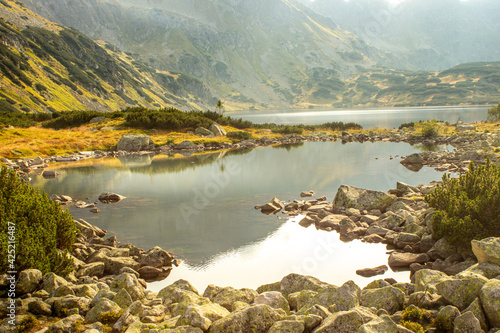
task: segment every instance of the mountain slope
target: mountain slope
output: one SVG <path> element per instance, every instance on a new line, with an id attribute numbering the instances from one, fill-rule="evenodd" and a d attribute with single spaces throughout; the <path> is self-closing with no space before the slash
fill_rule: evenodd
<path id="1" fill-rule="evenodd" d="M 419 70 L 442 70 L 463 63 L 485 61 L 498 61 L 500 57 L 500 45 L 497 40 L 500 33 L 500 22 L 497 17 L 500 12 L 500 2 L 496 0 L 476 0 L 472 1 L 452 0 L 406 0 L 395 6 L 391 6 L 386 0 L 353 0 L 349 1 L 341 0 L 299 0 L 314 10 L 328 16 L 344 28 L 357 34 L 372 45 L 391 53 L 400 60 L 391 67 Z"/>
<path id="2" fill-rule="evenodd" d="M 6 0 L 0 0 L 0 11 L 0 106 L 2 110 L 44 111 L 86 109 L 108 111 L 136 105 L 155 107 L 176 106 L 188 109 L 198 108 L 211 98 L 210 92 L 199 80 L 183 75 L 156 70 L 119 51 L 116 47 L 102 41 L 96 42 L 75 30 L 59 26 L 38 16 L 17 2 Z"/>
<path id="3" fill-rule="evenodd" d="M 25 4 L 40 14 L 62 24 L 75 27 L 93 38 L 106 40 L 160 69 L 180 72 L 194 76 L 206 83 L 213 90 L 213 94 L 242 107 L 267 107 L 271 106 L 304 105 L 314 100 L 314 93 L 325 86 L 335 90 L 343 86 L 342 80 L 351 77 L 361 68 L 371 68 L 379 64 L 387 64 L 388 60 L 385 54 L 366 44 L 363 40 L 339 27 L 332 21 L 312 11 L 294 0 L 188 0 L 184 1 L 170 0 L 82 0 L 78 1 L 60 0 L 22 0 Z"/>

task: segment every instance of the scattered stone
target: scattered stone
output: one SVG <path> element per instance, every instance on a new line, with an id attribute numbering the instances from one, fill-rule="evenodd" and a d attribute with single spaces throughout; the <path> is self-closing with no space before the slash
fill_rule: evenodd
<path id="1" fill-rule="evenodd" d="M 310 197 L 314 196 L 315 192 L 312 190 L 308 191 L 304 191 L 300 193 L 300 196 L 303 197 Z"/>
<path id="2" fill-rule="evenodd" d="M 471 244 L 474 254 L 477 258 L 479 263 L 490 262 L 500 266 L 500 237 L 491 237 L 479 241 L 473 240 Z"/>
<path id="3" fill-rule="evenodd" d="M 420 264 L 428 262 L 430 258 L 427 254 L 423 253 L 416 254 L 412 253 L 393 252 L 389 257 L 389 267 L 409 267 L 413 263 L 420 263 Z"/>
<path id="4" fill-rule="evenodd" d="M 284 204 L 277 198 L 275 197 L 268 203 L 262 206 L 260 206 L 261 211 L 264 212 L 275 212 L 279 211 L 284 208 Z"/>
<path id="5" fill-rule="evenodd" d="M 356 274 L 365 277 L 372 277 L 378 275 L 383 275 L 388 269 L 389 268 L 385 265 L 383 265 L 373 268 L 369 268 L 361 269 L 356 271 Z"/>

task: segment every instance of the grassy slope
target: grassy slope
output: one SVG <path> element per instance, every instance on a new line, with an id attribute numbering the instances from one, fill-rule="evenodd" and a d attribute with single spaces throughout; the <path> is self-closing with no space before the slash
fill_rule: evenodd
<path id="1" fill-rule="evenodd" d="M 6 108 L 27 111 L 76 110 L 93 109 L 103 111 L 110 111 L 133 105 L 157 107 L 164 106 L 175 106 L 187 109 L 198 108 L 205 103 L 186 92 L 180 84 L 177 93 L 173 94 L 164 84 L 177 84 L 179 76 L 163 71 L 158 71 L 138 61 L 105 42 L 95 42 L 74 30 L 60 27 L 36 15 L 16 2 L 8 0 L 1 0 L 0 5 L 0 27 L 2 35 L 0 47 L 0 58 L 2 73 L 0 80 L 0 106 L 4 111 Z M 24 80 L 14 71 L 16 67 L 21 69 Z M 23 20 L 30 24 L 24 27 Z M 158 80 L 158 75 L 162 75 L 162 80 Z M 181 78 L 186 81 L 186 75 Z"/>

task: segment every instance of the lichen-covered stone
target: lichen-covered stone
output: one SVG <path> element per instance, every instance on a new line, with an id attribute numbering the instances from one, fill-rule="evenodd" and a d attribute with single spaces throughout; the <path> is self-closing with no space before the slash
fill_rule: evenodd
<path id="1" fill-rule="evenodd" d="M 71 333 L 75 332 L 75 327 L 80 323 L 84 323 L 84 319 L 81 315 L 77 314 L 73 314 L 75 315 L 72 315 L 57 321 L 51 325 L 49 326 L 48 331 L 50 333 Z"/>
<path id="2" fill-rule="evenodd" d="M 284 277 L 281 281 L 280 286 L 280 290 L 284 295 L 288 295 L 292 293 L 304 290 L 308 290 L 319 291 L 332 285 L 323 282 L 316 278 L 311 276 L 307 276 L 293 273 Z"/>
<path id="3" fill-rule="evenodd" d="M 474 239 L 471 243 L 473 252 L 477 258 L 479 263 L 490 262 L 500 266 L 500 237 L 491 237 L 478 241 Z"/>
<path id="4" fill-rule="evenodd" d="M 367 323 L 362 325 L 357 332 L 360 333 L 399 333 L 398 328 L 396 324 L 389 316 L 385 315 L 377 318 Z"/>
<path id="5" fill-rule="evenodd" d="M 280 287 L 281 283 L 280 281 L 272 283 L 263 285 L 258 287 L 256 290 L 259 294 L 264 292 L 273 291 L 280 291 Z"/>
<path id="6" fill-rule="evenodd" d="M 400 289 L 390 286 L 378 289 L 366 289 L 361 292 L 360 305 L 368 307 L 374 307 L 378 309 L 384 309 L 391 314 L 403 309 L 405 299 L 405 295 Z"/>
<path id="7" fill-rule="evenodd" d="M 237 301 L 245 302 L 249 304 L 253 303 L 254 299 L 258 294 L 257 292 L 251 289 L 245 288 L 240 289 L 236 289 L 232 287 L 223 288 L 216 293 L 212 300 L 215 303 L 219 304 L 224 307 L 230 311 L 232 311 L 232 304 Z"/>
<path id="8" fill-rule="evenodd" d="M 256 296 L 254 300 L 254 304 L 264 304 L 268 305 L 272 308 L 276 309 L 281 308 L 287 313 L 291 312 L 290 311 L 290 307 L 288 302 L 284 296 L 280 292 L 274 291 L 270 291 L 268 292 L 264 292 Z"/>
<path id="9" fill-rule="evenodd" d="M 86 264 L 81 267 L 78 271 L 76 275 L 77 277 L 86 276 L 96 276 L 99 278 L 103 276 L 104 272 L 105 264 L 102 262 L 94 262 L 92 263 Z"/>
<path id="10" fill-rule="evenodd" d="M 485 283 L 480 292 L 480 299 L 485 313 L 492 327 L 500 327 L 500 280 L 493 279 Z"/>
<path id="11" fill-rule="evenodd" d="M 271 327 L 267 333 L 300 333 L 304 332 L 305 328 L 305 325 L 303 321 L 295 320 L 284 320 L 276 322 Z"/>
<path id="12" fill-rule="evenodd" d="M 211 333 L 236 333 L 243 332 L 262 333 L 266 333 L 276 321 L 283 319 L 282 315 L 267 305 L 263 304 L 257 304 L 238 311 L 233 312 L 225 317 L 213 322 L 208 332 Z"/>
<path id="13" fill-rule="evenodd" d="M 440 238 L 434 245 L 433 248 L 439 256 L 443 259 L 445 259 L 457 253 L 458 253 L 458 251 L 456 247 L 450 244 L 444 238 Z"/>
<path id="14" fill-rule="evenodd" d="M 102 299 L 96 306 L 89 310 L 84 319 L 89 323 L 99 322 L 114 321 L 118 319 L 122 313 L 122 309 L 114 302 L 106 299 Z"/>
<path id="15" fill-rule="evenodd" d="M 315 294 L 310 295 L 310 297 L 305 297 L 305 299 L 298 299 L 297 305 L 298 313 L 301 314 L 314 305 L 320 305 L 325 307 L 329 307 L 334 303 L 340 311 L 347 311 L 359 305 L 360 288 L 352 281 L 348 281 L 341 286 L 342 287 L 331 286 L 321 290 Z"/>
<path id="16" fill-rule="evenodd" d="M 489 279 L 495 278 L 496 277 L 500 275 L 500 266 L 489 262 L 482 262 L 484 263 L 479 263 L 471 266 L 466 269 L 465 271 L 466 271 L 482 275 Z"/>
<path id="17" fill-rule="evenodd" d="M 20 272 L 19 275 L 18 280 L 16 284 L 16 290 L 19 295 L 25 294 L 27 293 L 31 293 L 36 290 L 43 278 L 42 272 L 36 269 L 27 269 Z"/>
<path id="18" fill-rule="evenodd" d="M 333 314 L 325 319 L 322 323 L 314 332 L 317 333 L 348 333 L 357 332 L 360 327 L 364 324 L 361 316 L 355 311 L 340 311 Z"/>
<path id="19" fill-rule="evenodd" d="M 439 271 L 427 269 L 423 269 L 416 272 L 414 276 L 415 276 L 415 291 L 419 292 L 420 291 L 424 291 L 437 292 L 435 285 L 440 282 L 450 278 L 444 273 Z"/>
<path id="20" fill-rule="evenodd" d="M 436 317 L 435 321 L 439 326 L 441 328 L 445 330 L 445 331 L 449 331 L 453 330 L 454 324 L 454 320 L 461 314 L 458 308 L 454 306 L 450 305 L 443 307 L 438 313 Z"/>
<path id="21" fill-rule="evenodd" d="M 124 134 L 120 139 L 117 145 L 117 150 L 132 151 L 137 151 L 154 149 L 154 143 L 150 137 L 150 136 L 143 134 Z"/>
<path id="22" fill-rule="evenodd" d="M 221 319 L 230 314 L 228 310 L 218 304 L 211 303 L 208 299 L 204 299 L 207 301 L 200 304 L 189 304 L 185 305 L 181 303 L 175 307 L 173 313 L 181 315 L 177 322 L 177 326 L 187 325 L 188 326 L 198 327 L 204 331 L 207 331 L 214 321 Z M 181 313 L 180 307 L 184 308 Z"/>
<path id="23" fill-rule="evenodd" d="M 426 253 L 418 253 L 398 252 L 393 252 L 389 257 L 388 262 L 390 267 L 407 267 L 413 263 L 417 263 L 422 264 L 427 262 L 431 259 Z"/>
<path id="24" fill-rule="evenodd" d="M 447 301 L 461 310 L 463 310 L 469 306 L 479 295 L 481 289 L 488 280 L 483 276 L 472 273 L 458 275 L 453 278 L 445 280 L 436 284 L 437 289 L 439 294 L 444 297 Z"/>
<path id="25" fill-rule="evenodd" d="M 37 301 L 31 302 L 28 305 L 28 311 L 33 314 L 38 315 L 50 316 L 52 314 L 52 310 L 50 305 L 42 301 L 38 300 Z"/>
<path id="26" fill-rule="evenodd" d="M 483 331 L 478 320 L 474 315 L 472 312 L 465 312 L 465 313 L 457 317 L 454 321 L 454 328 L 453 332 L 456 333 L 461 333 L 465 332 L 470 333 L 483 333 Z"/>
<path id="27" fill-rule="evenodd" d="M 48 273 L 43 276 L 42 281 L 42 289 L 46 291 L 50 294 L 54 293 L 54 291 L 58 288 L 63 285 L 67 285 L 68 283 L 65 279 L 53 273 Z"/>
<path id="28" fill-rule="evenodd" d="M 473 313 L 479 321 L 482 329 L 485 331 L 488 331 L 488 327 L 486 317 L 479 298 L 476 298 L 469 306 L 468 308 L 467 308 L 463 311 L 464 313 L 469 311 Z"/>
<path id="29" fill-rule="evenodd" d="M 133 302 L 133 300 L 129 293 L 128 293 L 126 289 L 120 289 L 113 298 L 112 301 L 116 303 L 120 308 L 124 309 L 130 306 Z"/>
<path id="30" fill-rule="evenodd" d="M 119 274 L 121 269 L 125 267 L 127 267 L 131 268 L 136 271 L 140 268 L 140 264 L 132 258 L 130 257 L 104 257 L 103 261 L 105 265 L 104 271 L 109 274 L 111 275 L 115 275 Z"/>
<path id="31" fill-rule="evenodd" d="M 91 300 L 87 298 L 83 297 L 69 296 L 65 296 L 63 297 L 58 297 L 54 299 L 54 302 L 52 307 L 56 316 L 63 317 L 67 315 L 69 310 L 74 309 L 78 309 L 78 313 L 85 316 L 90 307 Z"/>
<path id="32" fill-rule="evenodd" d="M 136 275 L 128 273 L 122 273 L 114 278 L 110 283 L 110 287 L 112 290 L 117 292 L 122 289 L 125 289 L 134 301 L 143 299 L 145 296 L 144 291 L 144 287 L 140 283 Z"/>
<path id="33" fill-rule="evenodd" d="M 361 210 L 370 210 L 377 209 L 384 211 L 397 200 L 397 197 L 389 195 L 384 192 L 370 190 L 348 185 L 341 185 L 338 190 L 335 198 L 333 202 L 334 207 L 347 209 L 348 208 L 355 208 Z"/>

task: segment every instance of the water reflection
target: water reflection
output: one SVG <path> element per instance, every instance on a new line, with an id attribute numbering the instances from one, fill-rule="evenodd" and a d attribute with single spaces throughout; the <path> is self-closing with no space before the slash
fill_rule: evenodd
<path id="1" fill-rule="evenodd" d="M 397 180 L 413 185 L 441 179 L 441 173 L 425 167 L 417 173 L 405 169 L 394 156 L 406 156 L 416 149 L 405 143 L 352 143 L 344 145 L 338 142 L 307 142 L 302 145 L 283 149 L 263 148 L 199 155 L 183 158 L 157 156 L 148 164 L 135 163 L 124 166 L 120 160 L 86 161 L 84 166 L 67 165 L 57 171 L 63 174 L 55 179 L 47 180 L 37 177 L 32 182 L 52 194 L 66 194 L 77 200 L 95 201 L 101 192 L 115 192 L 127 198 L 115 204 L 99 205 L 100 213 L 95 215 L 88 210 L 69 207 L 69 211 L 77 218 L 82 218 L 108 231 L 108 236 L 114 235 L 122 242 L 129 242 L 145 249 L 160 246 L 185 260 L 185 265 L 173 271 L 169 281 L 181 274 L 203 270 L 204 274 L 193 274 L 193 279 L 202 279 L 206 282 L 220 284 L 231 276 L 242 281 L 254 281 L 271 282 L 283 276 L 293 268 L 292 263 L 303 263 L 314 254 L 315 246 L 325 234 L 314 230 L 304 229 L 276 216 L 267 216 L 254 209 L 254 205 L 266 203 L 275 196 L 285 201 L 297 199 L 301 191 L 313 189 L 318 197 L 325 195 L 331 201 L 341 183 L 378 190 L 387 190 L 395 187 Z M 331 279 L 335 276 L 344 277 L 345 272 L 354 273 L 356 269 L 381 265 L 387 260 L 383 246 L 373 251 L 360 245 L 366 255 L 355 256 L 358 246 L 356 242 L 343 245 L 312 274 Z M 228 272 L 228 262 L 249 276 L 235 275 L 234 269 Z M 378 260 L 363 261 L 376 253 Z M 347 260 L 345 267 L 333 265 Z"/>
<path id="2" fill-rule="evenodd" d="M 278 281 L 287 274 L 292 273 L 311 275 L 333 284 L 340 285 L 349 280 L 353 280 L 361 287 L 376 279 L 391 277 L 399 281 L 409 281 L 409 272 L 394 272 L 390 270 L 383 275 L 370 278 L 364 278 L 355 274 L 356 269 L 387 265 L 387 258 L 385 246 L 380 244 L 368 244 L 357 240 L 347 243 L 340 242 L 338 233 L 332 232 L 319 231 L 312 227 L 305 229 L 301 227 L 295 222 L 290 221 L 283 224 L 275 231 L 263 240 L 218 254 L 201 265 L 184 264 L 174 269 L 167 280 L 157 282 L 149 284 L 149 289 L 157 291 L 180 278 L 190 281 L 201 293 L 209 283 L 215 283 L 219 286 L 232 286 L 236 288 L 248 287 L 254 289 L 261 285 Z M 294 220 L 300 220 L 301 215 Z"/>

